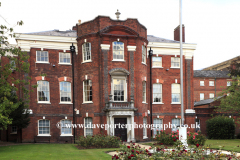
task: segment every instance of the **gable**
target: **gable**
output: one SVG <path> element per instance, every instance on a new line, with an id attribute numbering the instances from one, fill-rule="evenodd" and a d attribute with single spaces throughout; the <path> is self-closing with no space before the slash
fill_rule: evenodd
<path id="1" fill-rule="evenodd" d="M 126 26 L 120 25 L 113 25 L 106 27 L 100 31 L 100 35 L 118 35 L 133 36 L 138 36 L 139 34 L 137 32 L 130 28 Z"/>

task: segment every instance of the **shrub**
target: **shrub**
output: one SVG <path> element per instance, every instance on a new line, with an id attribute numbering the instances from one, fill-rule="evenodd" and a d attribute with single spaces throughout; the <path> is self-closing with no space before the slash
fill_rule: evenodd
<path id="1" fill-rule="evenodd" d="M 84 148 L 118 148 L 120 145 L 120 138 L 115 136 L 111 136 L 99 133 L 93 136 L 79 136 L 79 137 L 76 141 L 78 145 L 78 146 L 82 146 Z"/>
<path id="2" fill-rule="evenodd" d="M 195 145 L 197 145 L 198 144 L 203 146 L 206 140 L 206 137 L 202 134 L 201 133 L 199 130 L 197 133 L 193 133 L 189 132 L 187 134 L 187 140 L 188 144 Z"/>
<path id="3" fill-rule="evenodd" d="M 223 116 L 218 116 L 213 118 L 212 118 L 206 121 L 207 127 L 207 134 L 210 140 L 211 139 L 232 139 L 234 138 L 235 130 L 235 126 L 234 122 L 232 118 L 230 118 Z"/>
<path id="4" fill-rule="evenodd" d="M 157 131 L 157 135 L 156 133 L 154 140 L 155 140 L 159 143 L 157 144 L 166 145 L 173 145 L 179 138 L 178 139 L 179 135 L 179 131 L 175 132 L 171 132 L 170 134 L 166 134 L 166 132 L 161 130 L 162 131 Z"/>

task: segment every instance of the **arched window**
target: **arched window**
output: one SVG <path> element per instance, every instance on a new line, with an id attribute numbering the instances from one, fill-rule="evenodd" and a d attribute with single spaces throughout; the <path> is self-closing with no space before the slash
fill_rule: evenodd
<path id="1" fill-rule="evenodd" d="M 71 103 L 71 83 L 69 82 L 60 82 L 60 102 L 63 103 Z"/>
<path id="2" fill-rule="evenodd" d="M 49 83 L 48 81 L 38 81 L 37 84 L 38 84 L 37 91 L 37 95 L 38 103 L 50 103 Z"/>
<path id="3" fill-rule="evenodd" d="M 123 42 L 119 42 L 115 41 L 114 43 L 113 41 L 113 60 L 124 60 L 124 43 Z"/>
<path id="4" fill-rule="evenodd" d="M 82 54 L 83 58 L 83 62 L 91 61 L 91 43 L 86 42 L 86 44 L 85 42 L 82 46 L 82 50 L 83 56 Z"/>

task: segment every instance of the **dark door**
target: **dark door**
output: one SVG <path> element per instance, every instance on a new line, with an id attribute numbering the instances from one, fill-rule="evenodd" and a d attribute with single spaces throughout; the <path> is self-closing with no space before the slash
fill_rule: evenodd
<path id="1" fill-rule="evenodd" d="M 122 141 L 126 141 L 127 139 L 127 128 L 126 126 L 127 122 L 127 118 L 114 118 L 114 124 L 116 124 L 115 132 L 115 136 L 116 136 L 120 137 Z M 125 125 L 121 127 L 121 124 L 123 124 Z"/>

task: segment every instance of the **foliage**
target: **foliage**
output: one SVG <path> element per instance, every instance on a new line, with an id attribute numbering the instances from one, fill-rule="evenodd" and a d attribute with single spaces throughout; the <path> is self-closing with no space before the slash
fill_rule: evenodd
<path id="1" fill-rule="evenodd" d="M 22 52 L 20 49 L 13 45 L 9 45 L 8 38 L 11 37 L 15 37 L 13 29 L 1 24 L 0 28 L 0 130 L 6 129 L 8 125 L 12 124 L 13 118 L 9 116 L 13 111 L 17 109 L 21 104 L 25 106 L 21 108 L 27 109 L 28 107 L 29 96 L 28 91 L 25 86 L 29 84 L 29 77 L 27 76 L 23 77 L 19 76 L 29 72 L 29 66 L 28 59 L 29 57 L 26 52 Z M 12 94 L 12 92 L 16 92 L 21 90 L 22 97 L 18 97 L 20 94 Z M 10 63 L 2 62 L 3 58 L 8 60 Z M 24 22 L 20 21 L 16 24 L 21 26 Z M 18 112 L 21 113 L 23 112 Z"/>
<path id="2" fill-rule="evenodd" d="M 159 143 L 157 144 L 164 145 L 173 145 L 179 138 L 178 139 L 179 135 L 179 131 L 175 132 L 170 132 L 172 133 L 168 134 L 164 131 L 162 129 L 161 131 L 157 131 L 157 133 L 153 139 Z"/>
<path id="3" fill-rule="evenodd" d="M 191 146 L 189 146 L 189 149 L 185 149 L 183 145 L 178 143 L 177 144 L 173 146 L 175 147 L 172 149 L 167 149 L 169 148 L 163 146 L 150 148 L 148 149 L 142 148 L 138 145 L 135 145 L 135 143 L 131 143 L 128 145 L 122 145 L 120 149 L 119 150 L 119 154 L 112 157 L 112 159 L 116 159 L 127 160 L 131 159 L 132 160 L 138 160 L 149 159 L 153 160 L 168 159 L 212 159 L 210 160 L 219 159 L 229 159 L 236 158 L 236 156 L 234 155 L 230 155 L 228 156 L 219 152 L 215 153 L 211 150 L 203 147 L 198 144 Z M 206 153 L 208 152 L 209 154 Z"/>
<path id="4" fill-rule="evenodd" d="M 85 148 L 118 148 L 120 145 L 120 138 L 115 136 L 111 136 L 99 133 L 93 136 L 87 135 L 89 136 L 79 136 L 79 137 L 76 142 L 77 142 L 78 146 L 81 146 Z"/>
<path id="5" fill-rule="evenodd" d="M 238 58 L 232 61 L 229 68 L 228 69 L 230 73 L 230 75 L 236 77 L 236 76 L 240 76 L 240 65 L 239 60 L 240 62 L 240 57 L 238 57 Z"/>
<path id="6" fill-rule="evenodd" d="M 230 118 L 223 116 L 217 116 L 215 117 L 210 119 L 206 121 L 207 134 L 210 140 L 211 139 L 232 139 L 234 138 L 235 130 L 235 126 L 234 122 L 232 118 Z"/>
<path id="7" fill-rule="evenodd" d="M 219 112 L 223 112 L 231 114 L 239 114 L 240 112 L 240 80 L 240 76 L 236 76 L 238 77 L 232 77 L 232 82 L 231 86 L 230 86 L 225 89 L 218 95 L 223 96 L 224 96 L 219 100 L 221 101 L 220 106 L 217 106 L 217 108 Z M 223 95 L 228 95 L 226 96 Z"/>
<path id="8" fill-rule="evenodd" d="M 217 149 L 217 150 L 221 149 L 229 151 L 232 151 L 240 153 L 240 139 L 233 139 L 217 140 L 208 139 L 205 143 L 205 147 L 206 146 L 212 149 Z"/>
<path id="9" fill-rule="evenodd" d="M 196 133 L 188 132 L 187 133 L 187 139 L 188 145 L 196 145 L 198 144 L 203 146 L 205 144 L 206 138 L 203 134 L 202 135 L 200 131 L 196 132 L 198 133 L 194 132 Z"/>

